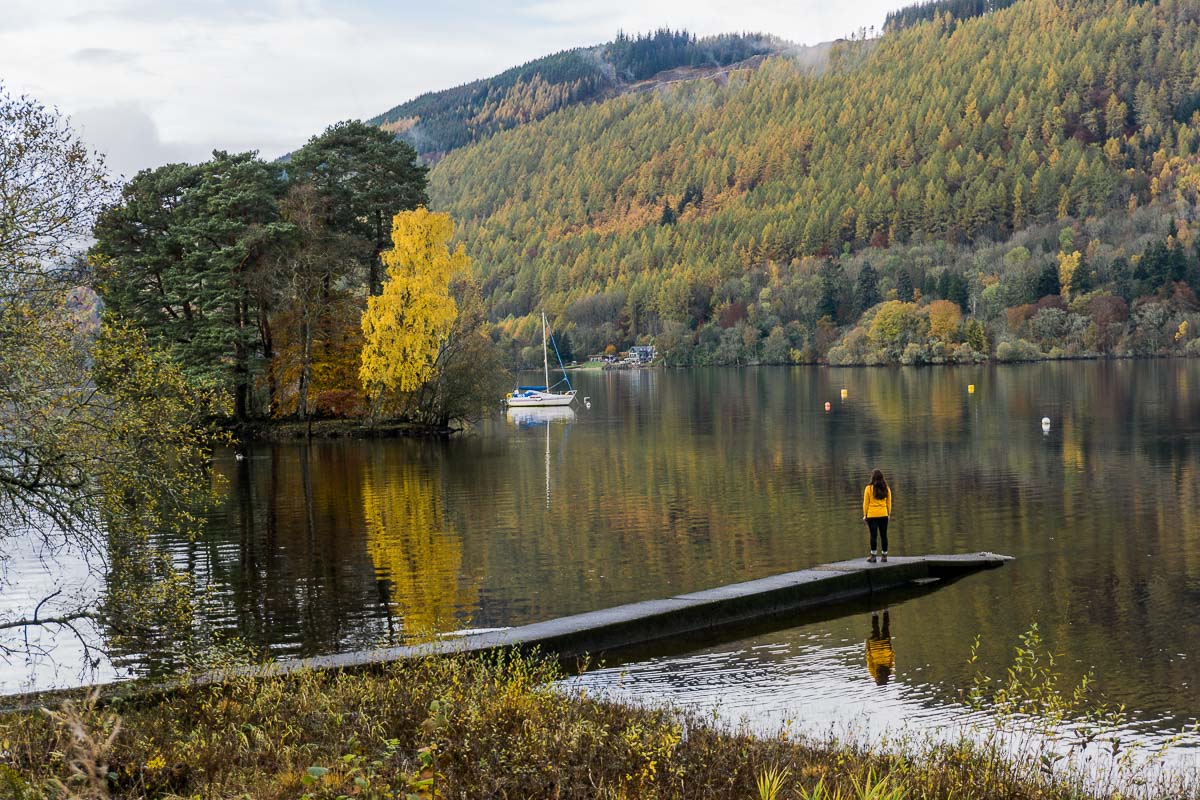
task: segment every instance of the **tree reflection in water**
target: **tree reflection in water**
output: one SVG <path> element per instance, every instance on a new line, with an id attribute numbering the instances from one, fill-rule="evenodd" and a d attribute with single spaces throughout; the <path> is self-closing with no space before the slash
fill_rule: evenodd
<path id="1" fill-rule="evenodd" d="M 390 616 L 400 618 L 404 638 L 421 637 L 453 629 L 464 622 L 464 613 L 477 605 L 477 590 L 473 584 L 460 579 L 463 558 L 461 538 L 449 528 L 444 512 L 441 490 L 423 465 L 403 460 L 389 461 L 384 453 L 366 462 L 361 489 L 367 549 L 379 579 L 387 588 Z"/>

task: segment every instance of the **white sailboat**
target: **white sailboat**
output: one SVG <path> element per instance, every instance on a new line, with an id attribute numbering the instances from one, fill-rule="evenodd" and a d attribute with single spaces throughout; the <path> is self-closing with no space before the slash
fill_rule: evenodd
<path id="1" fill-rule="evenodd" d="M 504 403 L 509 407 L 542 407 L 569 406 L 574 400 L 576 393 L 571 384 L 556 347 L 555 351 L 559 366 L 563 373 L 563 379 L 554 385 L 549 383 L 548 354 L 548 343 L 552 341 L 549 331 L 545 313 L 542 313 L 544 376 L 545 384 L 541 386 L 519 386 L 504 398 Z M 567 389 L 564 393 L 554 391 L 563 383 Z"/>

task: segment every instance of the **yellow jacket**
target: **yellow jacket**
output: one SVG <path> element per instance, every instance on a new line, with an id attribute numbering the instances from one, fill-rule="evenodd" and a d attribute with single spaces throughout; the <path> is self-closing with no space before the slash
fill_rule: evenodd
<path id="1" fill-rule="evenodd" d="M 869 484 L 864 491 L 863 500 L 863 518 L 882 517 L 890 517 L 892 510 L 892 493 L 889 485 L 887 492 L 887 496 L 883 499 L 877 499 L 874 494 L 873 486 Z"/>

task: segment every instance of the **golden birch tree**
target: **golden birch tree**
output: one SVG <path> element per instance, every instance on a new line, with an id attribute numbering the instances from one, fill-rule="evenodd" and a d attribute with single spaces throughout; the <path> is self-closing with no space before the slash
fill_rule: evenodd
<path id="1" fill-rule="evenodd" d="M 364 338 L 359 375 L 369 395 L 376 400 L 383 392 L 412 392 L 433 376 L 441 346 L 449 335 L 457 315 L 457 305 L 449 290 L 452 276 L 469 268 L 470 260 L 461 246 L 451 251 L 449 243 L 453 234 L 453 224 L 448 214 L 431 212 L 422 206 L 412 211 L 401 212 L 393 218 L 392 249 L 381 254 L 386 273 L 381 295 L 370 297 L 361 321 Z"/>

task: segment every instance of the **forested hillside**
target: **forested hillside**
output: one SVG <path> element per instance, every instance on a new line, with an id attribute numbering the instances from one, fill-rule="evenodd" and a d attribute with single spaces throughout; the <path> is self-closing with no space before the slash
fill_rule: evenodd
<path id="1" fill-rule="evenodd" d="M 721 66 L 736 63 L 760 54 L 776 51 L 784 44 L 779 40 L 757 34 L 713 36 L 699 39 L 687 32 L 661 29 L 653 33 L 631 37 L 621 32 L 613 42 L 595 47 L 573 49 L 537 59 L 490 78 L 478 80 L 447 90 L 428 93 L 402 104 L 369 121 L 394 133 L 411 143 L 424 158 L 434 160 L 446 152 L 504 130 L 542 118 L 561 108 L 611 95 L 632 82 L 643 80 L 661 71 L 684 67 Z"/>
<path id="2" fill-rule="evenodd" d="M 925 0 L 888 13 L 885 18 L 884 31 L 895 30 L 921 22 L 933 21 L 940 15 L 948 15 L 953 19 L 960 20 L 979 16 L 1011 6 L 1017 0 Z"/>
<path id="3" fill-rule="evenodd" d="M 519 346 L 533 337 L 533 310 L 544 307 L 583 351 L 655 338 L 682 363 L 741 363 L 822 359 L 881 361 L 1006 356 L 1184 350 L 1195 336 L 1196 255 L 1190 226 L 1200 178 L 1200 72 L 1200 3 L 1190 0 L 1160 2 L 1026 0 L 985 4 L 984 15 L 957 20 L 947 9 L 924 22 L 915 11 L 880 38 L 838 42 L 820 65 L 780 56 L 719 81 L 697 81 L 567 109 L 451 153 L 430 174 L 433 205 L 451 213 L 475 262 L 490 311 Z M 931 299 L 947 299 L 955 311 L 932 309 Z M 872 326 L 881 309 L 900 316 Z"/>

